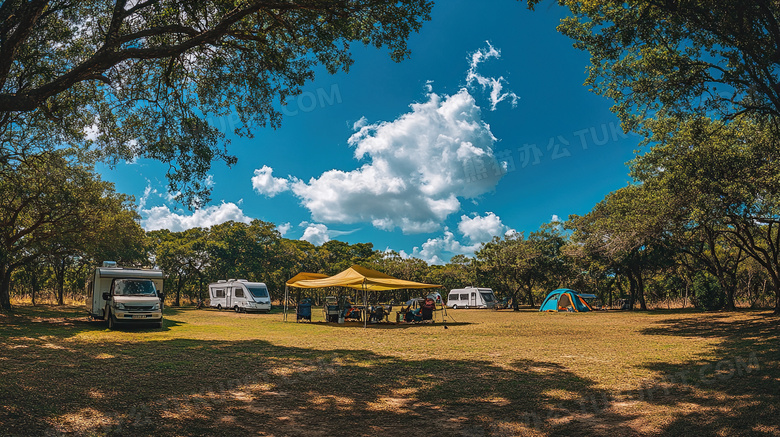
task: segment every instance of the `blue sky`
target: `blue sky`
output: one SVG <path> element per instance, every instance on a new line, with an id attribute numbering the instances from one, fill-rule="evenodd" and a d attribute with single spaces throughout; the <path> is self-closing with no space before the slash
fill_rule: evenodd
<path id="1" fill-rule="evenodd" d="M 100 171 L 105 179 L 115 182 L 118 191 L 135 195 L 145 230 L 165 228 L 177 231 L 196 226 L 209 226 L 228 220 L 246 221 L 259 219 L 275 223 L 286 238 L 309 240 L 318 245 L 329 239 L 374 243 L 375 249 L 390 249 L 440 264 L 459 252 L 470 256 L 480 243 L 511 230 L 531 232 L 555 218 L 587 213 L 604 195 L 628 183 L 626 162 L 632 158 L 638 142 L 637 136 L 623 134 L 607 99 L 591 94 L 583 84 L 589 55 L 572 48 L 572 42 L 554 30 L 565 11 L 549 0 L 530 13 L 521 2 L 501 1 L 472 2 L 448 0 L 435 4 L 431 21 L 410 38 L 411 58 L 401 63 L 393 63 L 384 49 L 354 47 L 355 63 L 347 74 L 330 75 L 323 71 L 285 106 L 282 128 L 257 130 L 253 139 L 233 138 L 229 151 L 240 159 L 232 169 L 216 162 L 208 178 L 213 188 L 212 203 L 194 212 L 175 204 L 166 190 L 164 165 L 143 160 Z M 229 133 L 235 118 L 211 119 L 214 125 Z"/>

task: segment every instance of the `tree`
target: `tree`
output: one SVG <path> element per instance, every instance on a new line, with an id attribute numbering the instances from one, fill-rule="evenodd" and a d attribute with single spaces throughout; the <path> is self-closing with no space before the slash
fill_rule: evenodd
<path id="1" fill-rule="evenodd" d="M 667 204 L 676 204 L 688 228 L 699 228 L 710 241 L 705 243 L 710 247 L 704 254 L 711 273 L 719 279 L 721 289 L 725 290 L 732 306 L 738 264 L 744 253 L 765 268 L 775 292 L 775 312 L 780 313 L 780 197 L 780 184 L 776 164 L 780 158 L 780 139 L 764 125 L 746 117 L 737 117 L 728 124 L 705 117 L 684 119 L 666 118 L 650 123 L 656 133 L 651 139 L 657 144 L 649 153 L 638 159 L 634 166 L 634 175 L 656 189 L 666 193 Z"/>
<path id="2" fill-rule="evenodd" d="M 629 306 L 633 308 L 635 300 L 639 301 L 641 311 L 647 309 L 644 292 L 644 281 L 647 273 L 652 271 L 671 259 L 665 251 L 664 237 L 665 221 L 671 214 L 663 192 L 651 190 L 642 185 L 629 185 L 609 194 L 585 216 L 571 216 L 566 226 L 573 230 L 572 240 L 581 246 L 581 250 L 590 256 L 600 257 L 608 263 L 616 273 L 628 278 L 630 289 L 630 301 Z"/>
<path id="3" fill-rule="evenodd" d="M 100 228 L 107 218 L 120 215 L 127 206 L 127 197 L 114 192 L 112 184 L 102 181 L 93 174 L 90 168 L 72 163 L 65 154 L 51 152 L 26 157 L 13 167 L 5 163 L 0 170 L 0 271 L 0 308 L 10 309 L 10 279 L 14 270 L 38 260 L 45 255 L 54 256 L 74 254 L 74 250 L 83 250 L 93 237 L 92 230 Z"/>
<path id="4" fill-rule="evenodd" d="M 543 249 L 532 239 L 525 239 L 524 234 L 515 232 L 501 237 L 495 236 L 492 241 L 486 243 L 476 252 L 476 256 L 479 261 L 480 276 L 498 290 L 505 290 L 512 301 L 514 311 L 519 311 L 519 298 L 520 292 L 525 291 L 526 303 L 534 307 L 533 288 L 542 277 L 541 271 L 537 268 L 540 260 L 543 255 Z"/>
<path id="5" fill-rule="evenodd" d="M 200 182 L 216 158 L 231 164 L 236 160 L 227 153 L 225 135 L 207 121 L 208 117 L 238 116 L 237 135 L 250 135 L 253 128 L 280 125 L 282 112 L 273 105 L 284 105 L 287 97 L 298 94 L 303 84 L 314 77 L 314 68 L 321 64 L 329 73 L 348 69 L 352 62 L 350 47 L 353 42 L 388 48 L 392 59 L 398 62 L 409 55 L 405 40 L 429 18 L 432 2 L 425 0 L 198 0 L 159 0 L 84 2 L 65 0 L 8 0 L 0 3 L 0 162 L 11 157 L 59 148 L 66 143 L 90 150 L 79 158 L 99 157 L 110 163 L 142 156 L 170 163 L 168 175 L 171 192 L 201 203 L 208 199 L 208 187 Z"/>
<path id="6" fill-rule="evenodd" d="M 767 0 L 744 0 L 737 2 L 726 0 L 633 0 L 628 2 L 613 0 L 559 0 L 571 10 L 571 16 L 562 19 L 559 31 L 575 41 L 575 47 L 588 51 L 592 57 L 586 84 L 597 93 L 615 100 L 614 110 L 624 123 L 625 129 L 638 129 L 651 116 L 657 113 L 674 116 L 706 113 L 727 120 L 745 112 L 757 117 L 780 116 L 780 4 Z M 529 0 L 532 9 L 541 0 Z"/>

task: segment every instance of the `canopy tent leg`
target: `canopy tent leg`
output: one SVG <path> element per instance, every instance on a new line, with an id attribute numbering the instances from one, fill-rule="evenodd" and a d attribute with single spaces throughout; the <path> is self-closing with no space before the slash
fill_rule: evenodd
<path id="1" fill-rule="evenodd" d="M 365 278 L 362 285 L 363 290 L 364 304 L 364 328 L 368 327 L 367 326 L 367 322 L 369 315 L 369 313 L 367 303 L 367 288 L 365 284 Z"/>
<path id="2" fill-rule="evenodd" d="M 287 321 L 288 300 L 289 293 L 287 284 L 286 286 L 285 284 L 284 304 L 284 310 L 283 321 Z"/>

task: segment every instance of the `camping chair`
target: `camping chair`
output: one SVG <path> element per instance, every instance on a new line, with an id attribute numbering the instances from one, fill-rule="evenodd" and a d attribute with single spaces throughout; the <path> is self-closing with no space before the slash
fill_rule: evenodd
<path id="1" fill-rule="evenodd" d="M 421 317 L 422 321 L 432 321 L 433 317 L 433 313 L 435 309 L 435 304 L 434 300 L 430 298 L 426 298 L 425 303 L 421 307 Z"/>
<path id="2" fill-rule="evenodd" d="M 305 298 L 297 305 L 296 310 L 296 322 L 302 319 L 307 320 L 311 322 L 311 312 L 312 300 L 308 298 Z"/>
<path id="3" fill-rule="evenodd" d="M 382 319 L 386 318 L 385 309 L 383 306 L 380 305 L 376 306 L 370 307 L 369 323 L 381 323 Z"/>

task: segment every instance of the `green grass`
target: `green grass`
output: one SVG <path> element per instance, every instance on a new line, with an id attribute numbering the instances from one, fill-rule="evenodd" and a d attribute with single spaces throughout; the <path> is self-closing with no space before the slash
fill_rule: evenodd
<path id="1" fill-rule="evenodd" d="M 88 321 L 83 307 L 21 306 L 10 315 L 0 313 L 0 435 L 427 435 L 444 436 L 499 435 L 780 435 L 780 333 L 776 318 L 760 312 L 702 313 L 687 311 L 633 313 L 615 312 L 580 314 L 470 310 L 449 311 L 446 330 L 440 315 L 434 325 L 390 325 L 334 324 L 312 323 L 283 322 L 281 314 L 238 314 L 213 310 L 167 309 L 164 330 L 127 328 L 109 332 L 103 323 Z"/>

